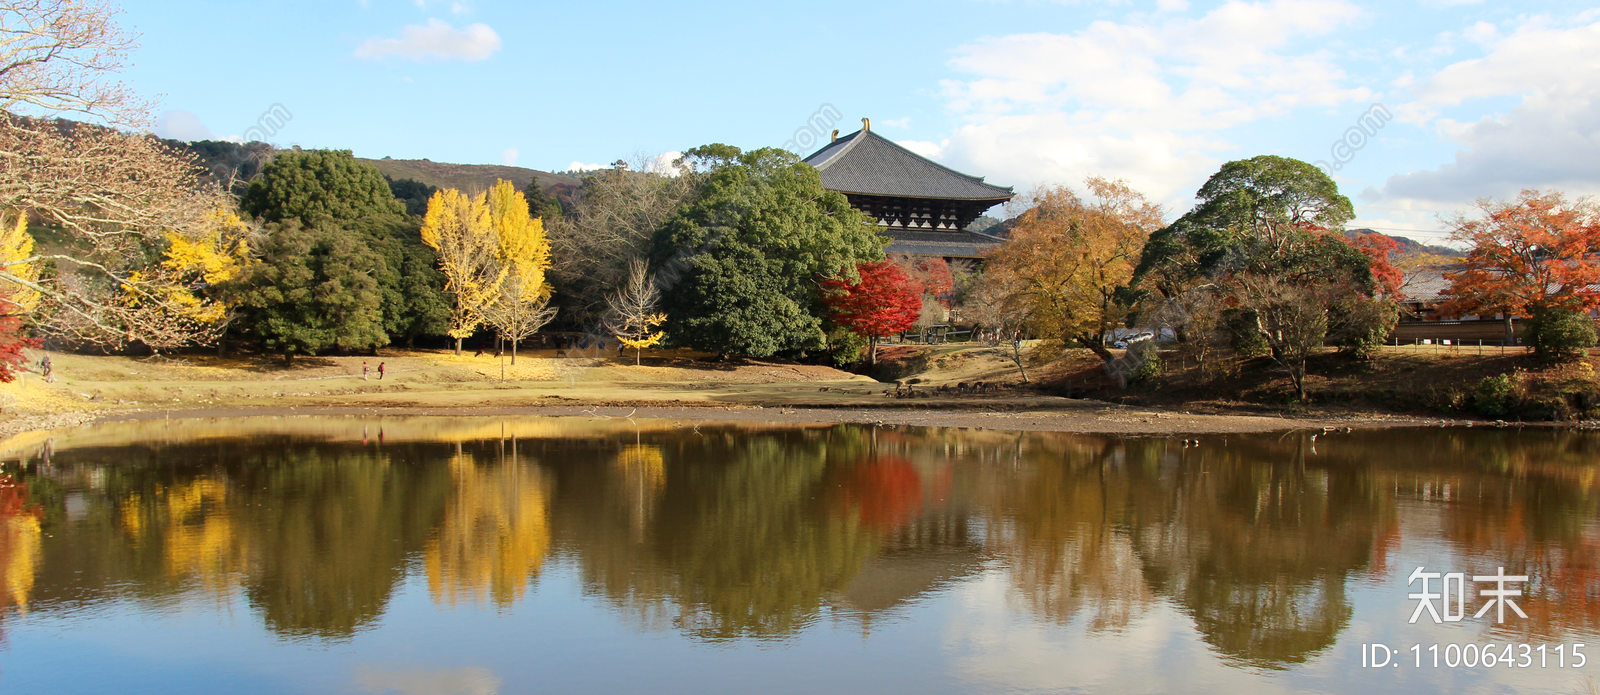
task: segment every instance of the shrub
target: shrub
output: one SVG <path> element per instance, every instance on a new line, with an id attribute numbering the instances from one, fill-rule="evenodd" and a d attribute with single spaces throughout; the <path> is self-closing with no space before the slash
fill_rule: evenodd
<path id="1" fill-rule="evenodd" d="M 1541 359 L 1548 362 L 1570 361 L 1579 358 L 1598 343 L 1594 320 L 1585 313 L 1559 308 L 1547 308 L 1536 311 L 1529 324 L 1527 340 Z"/>
<path id="2" fill-rule="evenodd" d="M 835 327 L 827 334 L 827 352 L 832 363 L 837 367 L 844 368 L 859 363 L 862 359 L 864 353 L 868 346 L 868 340 L 854 332 L 842 327 Z"/>
<path id="3" fill-rule="evenodd" d="M 1377 299 L 1359 299 L 1352 301 L 1344 302 L 1334 308 L 1335 329 L 1332 333 L 1340 352 L 1363 359 L 1370 359 L 1382 346 L 1397 324 L 1400 313 L 1398 306 L 1389 301 Z"/>
<path id="4" fill-rule="evenodd" d="M 1153 340 L 1140 340 L 1129 346 L 1128 353 L 1136 355 L 1136 359 L 1142 359 L 1142 361 L 1129 377 L 1129 383 L 1146 384 L 1155 384 L 1164 373 L 1164 363 Z"/>
<path id="5" fill-rule="evenodd" d="M 1482 379 L 1472 393 L 1470 403 L 1473 411 L 1487 417 L 1501 418 L 1512 412 L 1518 404 L 1521 390 L 1519 380 L 1508 374 L 1501 374 Z"/>

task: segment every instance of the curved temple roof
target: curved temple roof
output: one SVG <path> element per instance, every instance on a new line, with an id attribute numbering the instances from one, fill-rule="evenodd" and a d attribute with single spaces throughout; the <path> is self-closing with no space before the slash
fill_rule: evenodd
<path id="1" fill-rule="evenodd" d="M 1002 202 L 1012 197 L 1015 192 L 1009 187 L 1000 187 L 985 183 L 981 177 L 968 176 L 933 162 L 865 128 L 854 133 L 839 138 L 803 160 L 819 170 L 825 188 L 845 193 L 880 196 Z"/>

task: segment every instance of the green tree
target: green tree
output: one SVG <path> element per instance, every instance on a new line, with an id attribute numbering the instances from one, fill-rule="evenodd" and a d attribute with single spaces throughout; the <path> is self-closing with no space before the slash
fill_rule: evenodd
<path id="1" fill-rule="evenodd" d="M 1310 164 L 1283 157 L 1263 156 L 1226 163 L 1197 193 L 1200 204 L 1171 225 L 1151 234 L 1123 301 L 1142 301 L 1144 318 L 1171 328 L 1181 341 L 1205 343 L 1222 337 L 1234 346 L 1262 344 L 1289 375 L 1297 396 L 1304 401 L 1307 360 L 1331 337 L 1358 354 L 1384 335 L 1394 316 L 1388 300 L 1378 298 L 1370 257 L 1346 241 L 1342 228 L 1353 216 L 1353 206 L 1328 176 Z M 1194 345 L 1190 351 L 1198 357 L 1210 351 L 1206 345 Z"/>
<path id="2" fill-rule="evenodd" d="M 449 296 L 444 291 L 445 277 L 437 268 L 435 252 L 421 241 L 419 218 L 384 215 L 365 218 L 350 224 L 350 228 L 362 235 L 375 260 L 373 273 L 382 296 L 383 328 L 393 342 L 403 342 L 410 348 L 419 335 L 443 335 L 447 331 L 451 305 Z"/>
<path id="3" fill-rule="evenodd" d="M 698 186 L 698 195 L 654 234 L 651 264 L 665 290 L 664 306 L 677 343 L 712 352 L 763 357 L 786 351 L 820 348 L 825 344 L 816 280 L 852 272 L 857 265 L 883 260 L 882 243 L 868 217 L 852 208 L 842 194 L 824 189 L 817 171 L 783 150 L 765 148 L 746 153 L 727 145 L 712 145 L 688 151 L 686 158 Z"/>
<path id="4" fill-rule="evenodd" d="M 425 214 L 428 201 L 438 188 L 412 179 L 403 179 L 395 180 L 385 176 L 393 196 L 403 204 L 405 215 L 418 216 Z"/>
<path id="5" fill-rule="evenodd" d="M 323 217 L 346 222 L 368 215 L 404 213 L 406 207 L 396 198 L 384 176 L 373 166 L 357 162 L 349 150 L 301 150 L 280 153 L 261 169 L 261 177 L 252 182 L 241 203 L 246 213 L 273 222 L 296 218 L 311 225 Z"/>
<path id="6" fill-rule="evenodd" d="M 265 255 L 246 281 L 242 304 L 249 307 L 255 332 L 260 336 L 266 349 L 283 354 L 287 363 L 296 354 L 313 355 L 330 348 L 374 349 L 390 342 L 383 329 L 382 293 L 374 275 L 377 263 L 360 234 L 331 224 L 308 228 L 293 220 L 272 225 Z"/>

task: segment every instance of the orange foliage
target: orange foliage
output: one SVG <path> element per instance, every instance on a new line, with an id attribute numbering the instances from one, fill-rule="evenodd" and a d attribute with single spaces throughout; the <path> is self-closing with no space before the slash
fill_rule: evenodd
<path id="1" fill-rule="evenodd" d="M 1478 203 L 1482 219 L 1457 219 L 1453 239 L 1470 243 L 1472 247 L 1460 272 L 1445 274 L 1452 284 L 1445 294 L 1449 298 L 1444 311 L 1461 314 L 1502 312 L 1527 316 L 1542 308 L 1585 310 L 1600 307 L 1600 258 L 1591 251 L 1600 245 L 1600 228 L 1594 206 L 1585 202 L 1571 203 L 1558 192 L 1542 193 L 1528 189 L 1514 202 L 1499 203 L 1485 198 Z"/>

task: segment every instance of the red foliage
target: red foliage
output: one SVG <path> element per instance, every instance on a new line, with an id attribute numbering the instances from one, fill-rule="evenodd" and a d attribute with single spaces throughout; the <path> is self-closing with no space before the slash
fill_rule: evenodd
<path id="1" fill-rule="evenodd" d="M 26 337 L 23 332 L 24 328 L 23 316 L 18 315 L 0 314 L 0 383 L 7 383 L 14 380 L 18 371 L 27 360 L 22 351 L 26 348 L 36 347 L 39 341 Z M 0 300 L 0 306 L 7 306 L 4 302 Z"/>
<path id="2" fill-rule="evenodd" d="M 876 263 L 859 265 L 857 269 L 861 282 L 853 284 L 844 279 L 825 278 L 821 281 L 831 318 L 837 323 L 862 336 L 875 338 L 907 330 L 914 326 L 921 312 L 920 288 L 893 262 L 882 261 Z"/>
<path id="3" fill-rule="evenodd" d="M 941 258 L 922 259 L 915 265 L 917 278 L 922 284 L 923 292 L 933 295 L 944 307 L 949 308 L 949 302 L 954 289 L 954 277 L 948 262 Z"/>
<path id="4" fill-rule="evenodd" d="M 1378 294 L 1386 296 L 1397 296 L 1404 280 L 1402 272 L 1390 263 L 1390 256 L 1400 248 L 1394 239 L 1382 234 L 1373 233 L 1358 235 L 1351 240 L 1351 245 L 1369 258 L 1371 273 L 1376 285 Z"/>
<path id="5" fill-rule="evenodd" d="M 838 484 L 836 511 L 844 514 L 855 513 L 863 526 L 880 530 L 888 530 L 906 523 L 922 509 L 923 497 L 921 477 L 909 460 L 892 456 L 873 456 L 858 461 Z"/>
<path id="6" fill-rule="evenodd" d="M 1593 250 L 1600 247 L 1600 210 L 1588 202 L 1569 203 L 1561 194 L 1525 190 L 1515 202 L 1479 201 L 1481 219 L 1457 219 L 1453 238 L 1470 243 L 1472 247 L 1459 272 L 1444 274 L 1452 284 L 1445 294 L 1449 299 L 1443 310 L 1453 313 L 1505 313 L 1526 316 L 1546 307 L 1582 311 L 1600 308 L 1600 259 Z"/>

